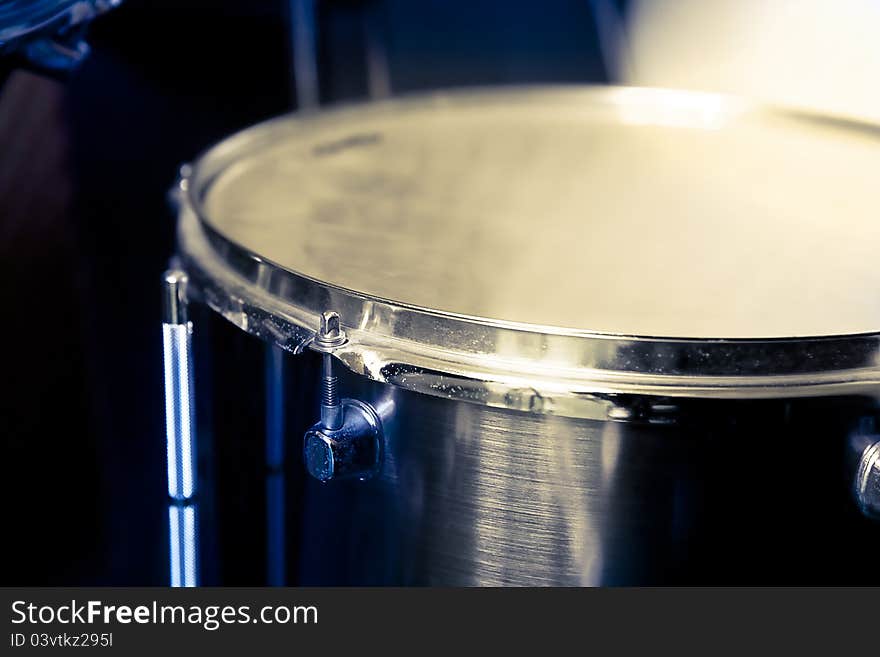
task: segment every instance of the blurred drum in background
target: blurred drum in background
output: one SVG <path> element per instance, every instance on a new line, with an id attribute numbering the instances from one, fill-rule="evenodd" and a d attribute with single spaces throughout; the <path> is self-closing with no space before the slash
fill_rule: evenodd
<path id="1" fill-rule="evenodd" d="M 293 388 L 285 393 L 286 411 L 306 437 L 287 451 L 312 475 L 301 508 L 287 511 L 299 543 L 289 549 L 291 580 L 304 584 L 567 585 L 675 583 L 879 582 L 867 559 L 880 548 L 880 526 L 865 517 L 878 512 L 877 399 L 880 383 L 880 275 L 873 261 L 880 245 L 875 172 L 880 158 L 880 128 L 808 114 L 776 111 L 716 95 L 659 90 L 538 87 L 442 94 L 276 119 L 229 138 L 184 169 L 180 182 L 179 249 L 181 271 L 166 283 L 173 299 L 165 323 L 187 327 L 186 301 L 204 303 L 240 328 L 286 351 Z M 170 351 L 176 401 L 193 383 L 179 366 L 189 331 L 180 329 Z M 190 457 L 178 425 L 169 457 L 178 465 Z M 172 416 L 188 427 L 187 408 L 170 407 Z M 187 483 L 178 477 L 173 486 L 185 500 Z"/>
<path id="2" fill-rule="evenodd" d="M 871 0 L 727 0 L 662 2 L 658 0 L 637 0 L 632 8 L 628 38 L 621 48 L 618 79 L 627 84 L 679 88 L 731 93 L 780 104 L 803 107 L 848 116 L 880 121 L 880 90 L 875 82 L 880 74 L 880 49 L 876 43 L 880 27 L 880 4 Z"/>

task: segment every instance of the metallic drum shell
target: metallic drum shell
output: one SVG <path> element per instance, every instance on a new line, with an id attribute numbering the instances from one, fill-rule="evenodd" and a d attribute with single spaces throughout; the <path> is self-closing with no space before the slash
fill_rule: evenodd
<path id="1" fill-rule="evenodd" d="M 871 397 L 845 397 L 778 400 L 682 399 L 637 396 L 616 400 L 636 418 L 623 421 L 560 417 L 496 408 L 415 393 L 346 373 L 341 384 L 348 392 L 385 411 L 385 456 L 380 474 L 367 481 L 322 484 L 307 477 L 300 517 L 289 516 L 299 529 L 297 577 L 303 584 L 364 585 L 549 586 L 678 584 L 878 583 L 880 575 L 866 556 L 880 549 L 880 525 L 862 516 L 849 488 L 856 476 L 857 440 L 865 430 L 876 441 L 877 404 Z M 293 360 L 293 380 L 304 371 Z M 310 385 L 306 378 L 291 397 Z"/>
<path id="2" fill-rule="evenodd" d="M 304 584 L 559 585 L 678 583 L 827 583 L 880 581 L 880 572 L 849 556 L 878 552 L 880 528 L 858 513 L 876 501 L 853 500 L 854 477 L 869 470 L 857 460 L 874 441 L 880 368 L 880 333 L 787 338 L 724 339 L 620 335 L 462 315 L 373 296 L 296 273 L 226 237 L 205 214 L 203 200 L 212 179 L 242 153 L 258 149 L 291 120 L 279 119 L 244 132 L 210 150 L 182 173 L 179 189 L 178 251 L 191 283 L 186 291 L 244 331 L 287 351 L 294 384 L 288 398 L 308 401 L 288 411 L 297 430 L 309 428 L 318 414 L 317 355 L 310 348 L 322 312 L 337 311 L 349 341 L 333 350 L 343 395 L 370 404 L 382 419 L 384 442 L 379 473 L 365 481 L 307 482 L 302 508 L 290 511 L 289 520 L 297 525 L 297 581 Z M 401 103 L 474 103 L 478 92 Z M 852 124 L 853 133 L 877 135 L 877 128 Z M 601 105 L 611 92 L 594 89 L 589 97 Z M 357 110 L 343 110 L 341 116 L 357 117 Z M 805 121 L 838 121 L 806 116 Z"/>

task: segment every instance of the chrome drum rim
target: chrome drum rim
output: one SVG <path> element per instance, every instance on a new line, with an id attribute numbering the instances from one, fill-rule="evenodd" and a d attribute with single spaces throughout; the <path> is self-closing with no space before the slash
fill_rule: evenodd
<path id="1" fill-rule="evenodd" d="M 502 321 L 456 314 L 377 298 L 317 280 L 280 266 L 224 237 L 205 219 L 201 196 L 214 175 L 243 151 L 257 148 L 280 129 L 302 129 L 285 116 L 250 128 L 218 144 L 182 170 L 177 190 L 179 203 L 178 248 L 192 282 L 191 294 L 243 330 L 296 354 L 311 342 L 322 311 L 337 311 L 350 341 L 332 353 L 350 370 L 373 380 L 430 395 L 498 407 L 573 417 L 624 419 L 614 401 L 616 395 L 649 395 L 712 398 L 773 398 L 849 394 L 875 394 L 880 383 L 880 333 L 804 338 L 741 339 L 698 339 L 621 335 Z M 385 102 L 370 106 L 370 112 L 393 111 L 404 104 L 471 102 L 486 91 L 469 91 Z M 845 128 L 878 134 L 878 126 L 798 113 L 803 120 L 839 122 Z M 590 91 L 597 103 L 608 102 L 612 90 L 600 87 Z M 342 119 L 363 110 L 357 106 L 333 110 Z M 755 106 L 749 112 L 795 113 Z"/>

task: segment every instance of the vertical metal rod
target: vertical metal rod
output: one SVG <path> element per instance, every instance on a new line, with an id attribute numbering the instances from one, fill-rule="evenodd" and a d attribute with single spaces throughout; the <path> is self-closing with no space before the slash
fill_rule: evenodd
<path id="1" fill-rule="evenodd" d="M 319 104 L 319 93 L 317 63 L 317 38 L 315 6 L 315 0 L 290 0 L 291 40 L 292 38 L 291 50 L 293 57 L 292 66 L 297 105 L 300 110 L 309 110 L 317 108 Z"/>
<path id="2" fill-rule="evenodd" d="M 284 466 L 285 462 L 285 432 L 286 418 L 285 414 L 284 355 L 281 349 L 273 345 L 267 345 L 266 350 L 265 367 L 266 411 L 266 463 L 267 467 L 266 490 L 267 560 L 267 581 L 270 586 L 284 586 L 286 579 L 286 565 L 285 480 Z"/>
<path id="3" fill-rule="evenodd" d="M 172 503 L 169 507 L 169 542 L 170 586 L 175 587 L 191 587 L 198 586 L 198 533 L 197 504 Z"/>
<path id="4" fill-rule="evenodd" d="M 365 40 L 367 79 L 368 94 L 371 100 L 377 100 L 387 98 L 392 94 L 392 88 L 388 56 L 383 32 L 380 23 L 380 11 L 378 7 L 368 6 L 364 10 L 363 19 Z"/>
<path id="5" fill-rule="evenodd" d="M 628 63 L 628 45 L 625 22 L 624 18 L 613 0 L 590 0 L 590 5 L 597 29 L 598 44 L 609 83 L 627 77 L 625 69 Z"/>
<path id="6" fill-rule="evenodd" d="M 167 486 L 169 498 L 169 553 L 171 586 L 198 586 L 198 542 L 196 518 L 197 510 L 194 502 L 197 486 L 196 457 L 196 437 L 194 415 L 194 379 L 192 355 L 192 323 L 188 320 L 186 302 L 186 275 L 182 270 L 170 269 L 163 276 L 163 343 L 166 426 Z"/>

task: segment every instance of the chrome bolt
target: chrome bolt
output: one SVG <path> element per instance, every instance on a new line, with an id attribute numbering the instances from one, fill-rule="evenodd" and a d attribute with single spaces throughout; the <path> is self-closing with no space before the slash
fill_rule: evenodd
<path id="1" fill-rule="evenodd" d="M 351 478 L 367 479 L 379 470 L 382 446 L 382 426 L 378 415 L 370 405 L 358 400 L 339 398 L 338 380 L 333 371 L 332 351 L 347 342 L 347 336 L 341 327 L 338 314 L 330 310 L 321 314 L 319 328 L 312 343 L 312 349 L 322 353 L 322 370 L 320 386 L 320 420 L 305 433 L 303 447 L 303 456 L 306 468 L 311 475 L 322 482 Z"/>
<path id="2" fill-rule="evenodd" d="M 314 339 L 313 346 L 317 351 L 327 352 L 346 343 L 347 337 L 340 324 L 339 316 L 336 312 L 326 311 L 321 314 L 319 329 Z"/>
<path id="3" fill-rule="evenodd" d="M 320 411 L 321 425 L 330 430 L 338 430 L 342 425 L 342 408 L 339 402 L 338 391 L 338 378 L 334 375 L 332 357 L 329 351 L 347 342 L 346 336 L 340 325 L 339 317 L 336 312 L 329 311 L 321 314 L 320 325 L 314 340 L 314 347 L 318 350 L 323 352 Z"/>
<path id="4" fill-rule="evenodd" d="M 326 428 L 332 430 L 338 430 L 342 425 L 342 409 L 338 397 L 338 378 L 333 374 L 332 365 L 332 356 L 326 352 L 323 356 L 321 390 L 321 399 L 320 412 L 321 424 Z"/>

